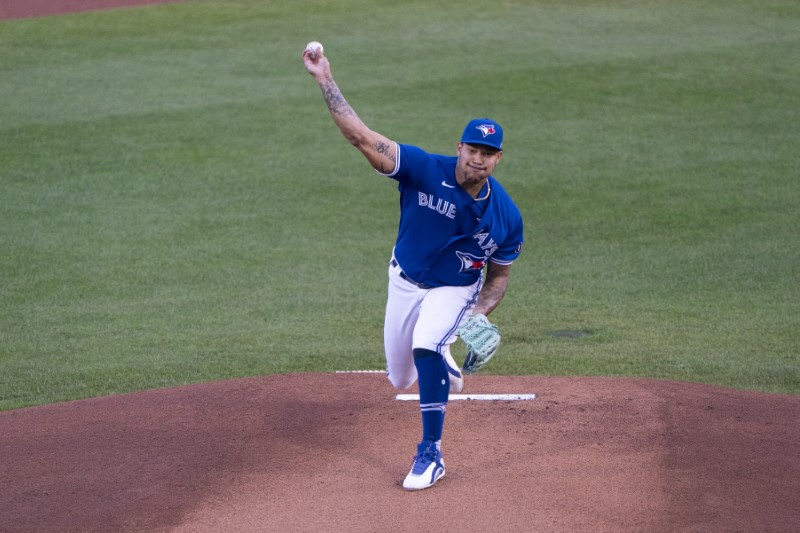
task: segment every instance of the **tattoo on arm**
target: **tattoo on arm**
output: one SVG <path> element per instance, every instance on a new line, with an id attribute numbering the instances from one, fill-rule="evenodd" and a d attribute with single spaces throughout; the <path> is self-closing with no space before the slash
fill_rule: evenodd
<path id="1" fill-rule="evenodd" d="M 509 277 L 509 267 L 501 267 L 490 263 L 489 270 L 486 281 L 479 295 L 475 310 L 475 312 L 480 312 L 487 315 L 495 309 L 503 299 L 507 289 Z"/>
<path id="2" fill-rule="evenodd" d="M 505 293 L 505 288 L 496 283 L 491 285 L 486 285 L 480 293 L 481 302 L 489 313 L 500 303 Z"/>
<path id="3" fill-rule="evenodd" d="M 375 139 L 375 135 L 363 124 L 356 113 L 345 99 L 337 85 L 333 79 L 325 79 L 320 84 L 324 99 L 335 123 L 347 140 L 365 154 L 371 165 L 385 175 L 395 170 L 396 162 L 396 155 L 393 150 L 393 145 L 384 138 Z"/>
<path id="4" fill-rule="evenodd" d="M 323 95 L 327 105 L 331 113 L 343 117 L 354 117 L 356 114 L 345 99 L 338 87 L 331 79 L 325 82 L 323 89 Z"/>
<path id="5" fill-rule="evenodd" d="M 391 161 L 393 165 L 391 169 L 384 169 L 382 164 L 381 167 L 381 172 L 385 173 L 393 171 L 396 164 L 396 159 L 395 155 L 391 151 L 391 145 L 388 144 L 381 141 L 377 141 L 375 147 L 377 152 L 381 154 Z"/>

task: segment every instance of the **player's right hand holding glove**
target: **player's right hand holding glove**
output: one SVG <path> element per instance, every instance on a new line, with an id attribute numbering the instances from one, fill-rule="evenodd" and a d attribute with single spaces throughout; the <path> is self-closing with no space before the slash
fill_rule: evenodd
<path id="1" fill-rule="evenodd" d="M 486 316 L 482 314 L 476 314 L 471 316 L 462 324 L 457 333 L 467 346 L 467 354 L 462 369 L 465 373 L 474 373 L 487 364 L 498 349 L 500 344 L 500 333 L 497 326 L 489 322 Z"/>

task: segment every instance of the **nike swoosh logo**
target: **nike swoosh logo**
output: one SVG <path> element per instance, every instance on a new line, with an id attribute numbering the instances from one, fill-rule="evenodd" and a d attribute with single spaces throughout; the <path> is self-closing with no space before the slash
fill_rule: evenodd
<path id="1" fill-rule="evenodd" d="M 456 187 L 452 185 L 451 185 L 444 181 L 443 180 L 442 185 L 448 188 L 454 189 Z"/>

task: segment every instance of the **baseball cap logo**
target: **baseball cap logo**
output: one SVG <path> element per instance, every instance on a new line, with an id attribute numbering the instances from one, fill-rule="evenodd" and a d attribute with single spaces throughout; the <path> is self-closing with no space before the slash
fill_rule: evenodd
<path id="1" fill-rule="evenodd" d="M 488 136 L 488 135 L 495 134 L 496 132 L 494 125 L 488 124 L 483 124 L 476 127 L 482 134 L 484 138 Z"/>
<path id="2" fill-rule="evenodd" d="M 497 150 L 502 150 L 503 130 L 501 126 L 493 120 L 488 118 L 478 118 L 470 121 L 464 129 L 461 139 L 462 143 L 483 145 L 491 147 Z"/>

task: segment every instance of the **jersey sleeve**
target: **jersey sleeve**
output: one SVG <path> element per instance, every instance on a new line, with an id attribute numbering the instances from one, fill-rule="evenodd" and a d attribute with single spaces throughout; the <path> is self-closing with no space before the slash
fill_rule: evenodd
<path id="1" fill-rule="evenodd" d="M 401 145 L 395 142 L 394 141 L 395 147 L 396 158 L 395 167 L 391 172 L 387 173 L 382 173 L 376 169 L 377 173 L 382 176 L 394 178 L 400 169 L 402 156 L 401 151 Z"/>
<path id="2" fill-rule="evenodd" d="M 510 230 L 504 242 L 491 256 L 490 261 L 502 265 L 509 265 L 518 258 L 521 253 L 524 242 L 523 220 L 518 211 L 511 225 Z"/>
<path id="3" fill-rule="evenodd" d="M 433 163 L 430 154 L 418 147 L 410 145 L 395 143 L 396 149 L 396 165 L 392 172 L 386 174 L 378 172 L 382 175 L 394 179 L 402 184 L 418 185 L 414 181 L 423 179 L 426 174 L 425 168 Z"/>

